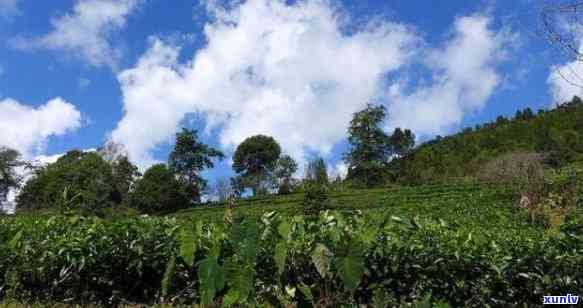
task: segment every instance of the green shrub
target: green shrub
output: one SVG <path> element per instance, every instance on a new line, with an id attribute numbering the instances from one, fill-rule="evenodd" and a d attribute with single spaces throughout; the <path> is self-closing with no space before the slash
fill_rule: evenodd
<path id="1" fill-rule="evenodd" d="M 347 215 L 324 211 L 314 220 L 300 216 L 288 217 L 271 214 L 264 215 L 259 223 L 253 220 L 238 221 L 231 226 L 194 224 L 177 225 L 176 220 L 149 218 L 134 218 L 111 223 L 99 220 L 3 218 L 0 230 L 0 277 L 5 296 L 22 302 L 71 300 L 77 303 L 115 304 L 122 301 L 152 303 L 161 300 L 164 288 L 165 298 L 174 298 L 174 304 L 211 303 L 229 303 L 247 306 L 261 303 L 310 305 L 325 304 L 329 306 L 370 304 L 385 297 L 401 305 L 418 301 L 430 292 L 434 302 L 446 302 L 453 306 L 489 306 L 538 305 L 542 294 L 577 294 L 583 284 L 583 273 L 577 270 L 582 261 L 583 245 L 574 239 L 579 234 L 565 227 L 557 237 L 525 232 L 494 229 L 476 233 L 469 230 L 452 228 L 438 221 L 415 219 L 411 220 L 384 215 L 364 216 L 354 213 Z"/>
<path id="2" fill-rule="evenodd" d="M 151 167 L 144 173 L 144 176 L 137 181 L 135 189 L 129 194 L 129 206 L 138 210 L 143 213 L 149 214 L 174 211 L 178 209 L 187 207 L 189 203 L 186 193 L 185 186 L 178 181 L 173 173 L 163 164 L 159 164 Z"/>
<path id="3" fill-rule="evenodd" d="M 306 213 L 316 213 L 326 208 L 328 204 L 328 199 L 327 186 L 323 185 L 316 182 L 311 182 L 309 181 L 304 184 L 304 196 L 302 204 Z"/>
<path id="4" fill-rule="evenodd" d="M 74 209 L 84 212 L 94 213 L 105 207 L 110 207 L 115 204 L 113 196 L 116 189 L 114 184 L 111 166 L 97 153 L 91 152 L 70 151 L 54 163 L 36 170 L 33 178 L 26 182 L 17 199 L 17 210 L 33 210 L 57 207 L 65 202 L 70 210 Z M 67 194 L 67 200 L 63 201 L 63 194 Z M 74 197 L 74 200 L 69 199 Z"/>
<path id="5" fill-rule="evenodd" d="M 236 220 L 231 226 L 176 221 L 172 219 L 140 217 L 110 222 L 101 220 L 69 217 L 43 219 L 28 217 L 0 217 L 0 300 L 14 300 L 21 303 L 52 303 L 116 305 L 122 303 L 150 304 L 164 302 L 180 305 L 202 304 L 252 306 L 262 305 L 281 306 L 289 305 L 306 306 L 371 306 L 376 303 L 399 305 L 427 302 L 446 303 L 453 307 L 465 307 L 539 305 L 543 294 L 579 294 L 583 285 L 583 245 L 580 221 L 569 220 L 555 236 L 538 232 L 495 228 L 474 229 L 453 227 L 442 221 L 415 218 L 410 219 L 386 215 L 343 214 L 323 210 L 320 215 L 307 219 L 303 216 L 283 216 L 270 212 L 259 219 Z"/>

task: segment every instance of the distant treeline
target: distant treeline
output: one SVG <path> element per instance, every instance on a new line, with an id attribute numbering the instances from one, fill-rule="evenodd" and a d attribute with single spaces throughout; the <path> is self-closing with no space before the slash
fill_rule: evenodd
<path id="1" fill-rule="evenodd" d="M 515 152 L 534 152 L 543 154 L 547 165 L 555 168 L 583 158 L 583 101 L 578 97 L 574 97 L 571 101 L 558 106 L 551 110 L 539 110 L 536 114 L 529 108 L 517 111 L 515 116 L 511 118 L 500 116 L 494 122 L 478 125 L 474 128 L 467 128 L 457 134 L 445 137 L 438 137 L 419 146 L 403 157 L 395 159 L 389 164 L 392 180 L 396 182 L 412 184 L 449 181 L 453 178 L 473 177 L 479 174 L 486 163 L 504 154 Z"/>

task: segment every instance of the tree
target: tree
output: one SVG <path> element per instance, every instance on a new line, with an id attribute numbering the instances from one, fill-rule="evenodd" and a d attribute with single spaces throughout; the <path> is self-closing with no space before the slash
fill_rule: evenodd
<path id="1" fill-rule="evenodd" d="M 306 170 L 306 180 L 315 184 L 325 186 L 329 184 L 328 176 L 327 171 L 326 164 L 322 158 L 319 157 L 309 162 L 308 167 Z"/>
<path id="2" fill-rule="evenodd" d="M 402 157 L 409 153 L 413 148 L 415 144 L 415 135 L 408 129 L 403 130 L 400 128 L 396 128 L 393 133 L 389 138 L 389 144 L 391 147 L 393 152 L 400 157 Z"/>
<path id="3" fill-rule="evenodd" d="M 278 159 L 275 170 L 275 175 L 278 180 L 278 194 L 287 194 L 291 192 L 292 188 L 293 174 L 297 171 L 298 167 L 297 163 L 291 156 L 287 155 L 283 155 Z"/>
<path id="4" fill-rule="evenodd" d="M 7 196 L 10 190 L 19 187 L 22 179 L 18 174 L 16 169 L 25 165 L 24 161 L 21 161 L 19 152 L 15 150 L 5 147 L 0 147 L 0 211 L 3 203 L 7 200 Z"/>
<path id="5" fill-rule="evenodd" d="M 132 189 L 137 178 L 141 175 L 136 166 L 130 162 L 127 156 L 123 155 L 114 160 L 112 164 L 113 182 L 116 189 L 117 198 L 120 203 L 125 200 L 126 200 L 129 193 Z"/>
<path id="6" fill-rule="evenodd" d="M 275 167 L 277 161 L 281 154 L 281 149 L 279 145 L 273 137 L 262 135 L 257 135 L 245 139 L 236 149 L 233 159 L 233 167 L 236 172 L 242 176 L 250 180 L 254 195 L 263 194 L 263 183 L 269 174 Z"/>
<path id="7" fill-rule="evenodd" d="M 74 207 L 82 211 L 96 213 L 99 209 L 115 205 L 114 195 L 115 189 L 111 166 L 97 153 L 73 150 L 61 157 L 54 163 L 35 170 L 31 179 L 27 181 L 17 198 L 17 209 L 32 209 L 51 208 L 63 203 L 64 195 L 75 199 Z M 70 204 L 71 199 L 65 202 Z"/>
<path id="8" fill-rule="evenodd" d="M 175 177 L 174 173 L 163 164 L 158 164 L 149 168 L 140 179 L 136 182 L 136 186 L 129 196 L 129 206 L 138 210 L 142 213 L 150 214 L 164 212 L 174 211 L 187 206 L 189 202 L 186 192 L 187 188 Z"/>
<path id="9" fill-rule="evenodd" d="M 386 110 L 384 106 L 374 106 L 369 103 L 365 109 L 354 114 L 348 129 L 348 141 L 351 147 L 348 153 L 345 153 L 344 159 L 348 166 L 347 180 L 360 183 L 368 187 L 379 185 L 385 180 L 385 174 L 384 169 L 392 153 L 387 134 L 380 128 L 386 115 Z"/>
<path id="10" fill-rule="evenodd" d="M 206 188 L 207 182 L 200 174 L 204 169 L 214 167 L 213 158 L 224 159 L 224 154 L 218 150 L 214 149 L 203 143 L 198 141 L 197 131 L 183 128 L 182 132 L 176 134 L 176 143 L 174 148 L 169 157 L 169 169 L 176 174 L 181 182 L 187 187 L 189 195 L 189 199 L 196 202 L 200 202 L 201 192 Z"/>

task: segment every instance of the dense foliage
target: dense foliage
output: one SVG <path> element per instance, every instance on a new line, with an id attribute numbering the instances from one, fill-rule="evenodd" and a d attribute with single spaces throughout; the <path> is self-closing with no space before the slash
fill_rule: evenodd
<path id="1" fill-rule="evenodd" d="M 377 106 L 369 104 L 365 109 L 354 114 L 348 129 L 348 141 L 351 147 L 344 157 L 348 167 L 347 180 L 358 183 L 369 187 L 378 186 L 386 181 L 386 166 L 392 153 L 389 136 L 383 130 L 382 125 L 386 115 L 386 109 L 383 105 Z"/>
<path id="2" fill-rule="evenodd" d="M 187 189 L 175 176 L 174 173 L 162 164 L 158 164 L 149 168 L 144 174 L 144 176 L 137 181 L 135 189 L 129 194 L 129 206 L 138 210 L 143 213 L 153 213 L 174 211 L 178 209 L 187 207 L 189 203 Z"/>
<path id="3" fill-rule="evenodd" d="M 34 209 L 41 209 L 66 205 L 69 208 L 77 208 L 84 211 L 95 212 L 102 208 L 114 206 L 116 188 L 111 166 L 98 153 L 92 152 L 71 151 L 58 159 L 54 164 L 50 164 L 45 167 L 41 167 L 34 171 L 34 175 L 24 186 L 17 199 L 17 210 Z"/>
<path id="4" fill-rule="evenodd" d="M 543 294 L 580 294 L 583 289 L 583 230 L 579 221 L 568 221 L 557 235 L 548 235 L 526 228 L 488 227 L 450 224 L 444 219 L 405 218 L 390 214 L 374 215 L 325 211 L 318 216 L 283 216 L 274 212 L 265 213 L 259 220 L 235 218 L 233 225 L 209 224 L 198 221 L 138 217 L 112 222 L 79 218 L 0 218 L 0 289 L 5 300 L 32 301 L 68 301 L 106 304 L 159 302 L 217 304 L 225 306 L 266 304 L 278 306 L 301 305 L 342 306 L 361 304 L 382 307 L 414 302 L 431 293 L 433 299 L 455 306 L 490 306 L 539 305 Z"/>
<path id="5" fill-rule="evenodd" d="M 176 134 L 176 142 L 174 148 L 169 156 L 169 169 L 178 176 L 179 180 L 184 184 L 187 189 L 190 201 L 199 202 L 203 191 L 206 189 L 207 181 L 199 174 L 205 169 L 214 167 L 213 159 L 220 159 L 224 158 L 224 154 L 218 150 L 211 147 L 199 141 L 197 135 L 197 131 L 184 128 L 181 132 Z"/>
<path id="6" fill-rule="evenodd" d="M 244 187 L 252 187 L 254 195 L 261 194 L 267 190 L 264 186 L 266 180 L 268 180 L 271 173 L 274 169 L 281 154 L 281 147 L 273 137 L 262 135 L 257 135 L 245 139 L 237 148 L 233 157 L 233 170 L 238 173 L 241 178 L 239 183 Z"/>
<path id="7" fill-rule="evenodd" d="M 128 193 L 133 190 L 135 182 L 139 176 L 142 176 L 138 170 L 137 166 L 133 165 L 126 155 L 115 158 L 111 163 L 113 176 L 113 182 L 116 189 L 116 200 L 120 203 L 127 200 Z"/>
<path id="8" fill-rule="evenodd" d="M 467 176 L 474 176 L 480 173 L 484 164 L 503 154 L 515 152 L 530 152 L 546 154 L 547 159 L 546 163 L 552 167 L 557 167 L 583 158 L 583 102 L 576 96 L 572 101 L 548 111 L 541 110 L 536 115 L 529 109 L 517 112 L 516 116 L 512 119 L 500 117 L 494 122 L 471 128 L 466 129 L 457 134 L 443 138 L 439 137 L 432 141 L 423 144 L 401 159 L 394 160 L 390 167 L 395 181 L 406 183 L 423 183 L 447 180 Z"/>
<path id="9" fill-rule="evenodd" d="M 0 147 L 0 204 L 5 201 L 9 190 L 15 188 L 19 186 L 21 181 L 21 176 L 16 172 L 16 168 L 24 166 L 24 162 L 20 159 L 20 155 L 18 151 L 8 148 L 4 147 Z M 0 207 L 0 212 L 2 210 Z"/>
<path id="10" fill-rule="evenodd" d="M 278 160 L 274 171 L 274 175 L 277 181 L 278 190 L 278 194 L 282 195 L 289 194 L 294 189 L 295 183 L 294 174 L 298 169 L 298 165 L 296 161 L 292 157 L 288 155 L 282 155 Z"/>

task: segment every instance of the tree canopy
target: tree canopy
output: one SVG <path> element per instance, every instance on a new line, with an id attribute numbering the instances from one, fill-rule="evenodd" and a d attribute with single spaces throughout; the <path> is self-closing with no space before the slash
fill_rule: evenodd
<path id="1" fill-rule="evenodd" d="M 386 115 L 386 109 L 383 105 L 377 106 L 369 104 L 364 110 L 355 113 L 349 125 L 348 132 L 348 141 L 351 147 L 349 151 L 344 155 L 344 159 L 348 166 L 348 170 L 347 179 L 364 185 L 370 187 L 383 183 L 385 178 L 385 167 L 392 153 L 388 135 L 383 130 L 381 126 Z"/>
<path id="2" fill-rule="evenodd" d="M 167 211 L 173 211 L 182 208 L 187 207 L 189 202 L 186 191 L 187 189 L 164 164 L 159 164 L 151 166 L 136 183 L 135 188 L 129 195 L 129 206 L 138 210 L 143 213 L 150 214 Z"/>
<path id="3" fill-rule="evenodd" d="M 5 199 L 10 189 L 13 189 L 19 187 L 21 180 L 21 176 L 19 176 L 16 169 L 19 167 L 24 166 L 24 162 L 20 159 L 20 153 L 16 150 L 5 147 L 0 147 L 0 206 Z"/>
<path id="4" fill-rule="evenodd" d="M 207 185 L 207 181 L 199 174 L 205 169 L 214 167 L 213 159 L 224 159 L 224 153 L 207 145 L 199 141 L 197 135 L 197 131 L 184 128 L 182 131 L 176 134 L 176 142 L 173 150 L 169 156 L 169 169 L 177 175 L 179 179 L 187 188 L 190 201 L 199 202 L 202 194 Z"/>
<path id="5" fill-rule="evenodd" d="M 75 206 L 82 210 L 94 212 L 101 208 L 113 206 L 115 202 L 113 197 L 116 190 L 111 167 L 98 153 L 72 150 L 53 163 L 35 170 L 31 179 L 27 181 L 17 198 L 17 209 L 34 209 L 49 208 L 73 200 L 61 200 L 65 198 L 75 198 Z"/>
<path id="6" fill-rule="evenodd" d="M 252 180 L 252 188 L 255 195 L 262 192 L 262 183 L 266 178 L 270 171 L 274 169 L 277 161 L 281 154 L 281 147 L 273 137 L 262 135 L 257 135 L 245 139 L 236 149 L 233 159 L 233 167 L 235 171 L 244 177 Z"/>
<path id="7" fill-rule="evenodd" d="M 515 117 L 504 121 L 500 120 L 479 125 L 474 128 L 467 128 L 456 134 L 442 138 L 438 137 L 423 144 L 411 151 L 407 156 L 393 160 L 390 164 L 390 170 L 401 170 L 395 175 L 394 180 L 401 183 L 420 183 L 449 181 L 453 178 L 476 177 L 484 165 L 497 158 L 509 153 L 539 153 L 544 154 L 545 159 L 544 163 L 551 167 L 559 167 L 568 163 L 583 159 L 583 103 L 577 96 L 571 101 L 560 105 L 556 108 L 551 110 L 541 110 L 535 115 L 529 108 L 517 111 Z"/>
<path id="8" fill-rule="evenodd" d="M 293 174 L 297 171 L 298 167 L 297 163 L 291 156 L 287 155 L 283 155 L 278 159 L 275 170 L 275 175 L 279 182 L 278 191 L 279 194 L 286 194 L 292 191 Z"/>

